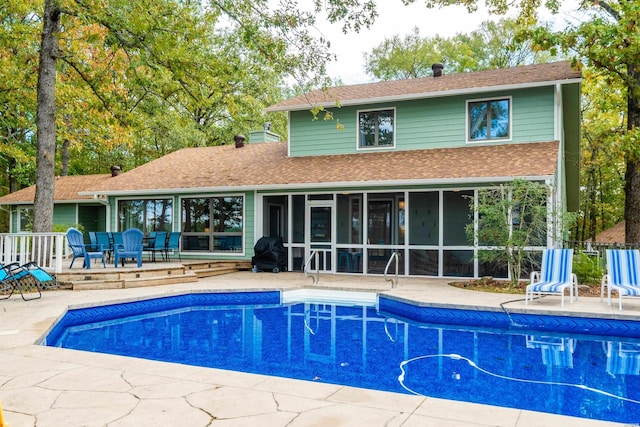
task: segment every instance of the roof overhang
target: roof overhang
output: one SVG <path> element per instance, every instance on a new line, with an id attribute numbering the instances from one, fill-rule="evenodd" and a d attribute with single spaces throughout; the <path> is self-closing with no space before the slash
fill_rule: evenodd
<path id="1" fill-rule="evenodd" d="M 55 204 L 101 204 L 96 200 L 92 199 L 88 199 L 84 199 L 62 200 L 55 200 Z M 29 206 L 34 204 L 34 201 L 15 201 L 13 202 L 4 202 L 0 203 L 0 206 Z"/>
<path id="2" fill-rule="evenodd" d="M 235 186 L 170 188 L 141 190 L 111 191 L 97 193 L 89 192 L 81 192 L 80 195 L 95 195 L 119 197 L 144 196 L 150 196 L 172 194 L 217 193 L 264 191 L 278 191 L 307 190 L 333 188 L 337 189 L 371 187 L 397 187 L 430 186 L 467 186 L 481 184 L 486 185 L 494 183 L 500 183 L 509 182 L 515 179 L 522 179 L 530 181 L 550 181 L 554 180 L 554 175 L 541 175 L 537 176 L 514 176 L 488 177 L 446 178 L 419 180 L 360 181 L 336 182 L 306 183 L 271 184 L 259 185 Z"/>

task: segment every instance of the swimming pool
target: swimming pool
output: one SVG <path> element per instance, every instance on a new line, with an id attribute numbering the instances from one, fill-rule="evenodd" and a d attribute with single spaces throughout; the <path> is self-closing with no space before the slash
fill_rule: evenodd
<path id="1" fill-rule="evenodd" d="M 636 322 L 528 315 L 417 306 L 383 296 L 377 302 L 364 294 L 352 297 L 347 305 L 343 296 L 322 298 L 273 292 L 192 294 L 69 311 L 45 338 L 47 345 L 210 367 L 429 396 L 618 422 L 637 423 L 640 418 L 640 336 Z"/>

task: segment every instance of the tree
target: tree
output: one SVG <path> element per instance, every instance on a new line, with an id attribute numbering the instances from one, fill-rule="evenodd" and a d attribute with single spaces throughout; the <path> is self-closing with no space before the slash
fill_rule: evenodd
<path id="1" fill-rule="evenodd" d="M 548 229 L 556 229 L 557 214 L 548 208 L 550 189 L 544 184 L 520 179 L 494 188 L 479 191 L 477 205 L 474 205 L 474 199 L 470 200 L 471 208 L 478 220 L 467 225 L 466 232 L 469 239 L 480 247 L 478 256 L 481 261 L 495 263 L 499 266 L 508 268 L 512 285 L 516 287 L 522 275 L 523 264 L 533 264 L 533 253 L 527 248 L 547 245 Z M 547 223 L 550 217 L 554 223 Z M 550 210 L 555 215 L 549 215 Z"/>
<path id="2" fill-rule="evenodd" d="M 389 80 L 406 79 L 424 77 L 430 75 L 432 64 L 443 61 L 440 46 L 442 39 L 437 36 L 430 38 L 422 38 L 419 33 L 419 29 L 415 27 L 412 32 L 403 39 L 396 35 L 383 41 L 380 45 L 372 49 L 371 53 L 365 55 L 365 71 L 378 79 Z"/>
<path id="3" fill-rule="evenodd" d="M 34 204 L 34 211 L 33 232 L 47 232 L 52 230 L 53 224 L 53 204 L 56 138 L 55 107 L 56 62 L 59 55 L 57 34 L 60 30 L 61 9 L 57 0 L 44 0 L 43 26 L 38 75 L 37 98 L 37 138 L 38 144 L 36 164 L 36 188 Z"/>
<path id="4" fill-rule="evenodd" d="M 480 28 L 469 33 L 459 33 L 449 39 L 438 36 L 422 38 L 417 27 L 402 40 L 397 35 L 385 40 L 369 54 L 365 54 L 365 70 L 377 79 L 388 80 L 424 77 L 431 75 L 431 66 L 435 63 L 443 63 L 447 73 L 456 73 L 517 66 L 545 62 L 552 59 L 551 55 L 534 50 L 530 40 L 514 41 L 516 35 L 523 31 L 522 25 L 514 19 L 502 19 L 498 22 L 486 21 L 481 24 Z"/>
<path id="5" fill-rule="evenodd" d="M 585 241 L 590 238 L 594 242 L 597 233 L 618 223 L 624 216 L 624 175 L 625 163 L 623 154 L 618 145 L 619 135 L 624 134 L 626 128 L 625 101 L 625 94 L 621 85 L 613 85 L 599 73 L 586 66 L 583 71 L 582 132 L 581 163 L 581 215 L 576 224 L 576 229 L 573 235 L 575 240 Z"/>
<path id="6" fill-rule="evenodd" d="M 117 129 L 134 129 L 135 138 L 142 141 L 144 147 L 156 147 L 160 155 L 164 153 L 158 137 L 167 134 L 164 129 L 148 119 L 166 115 L 179 118 L 169 134 L 182 144 L 188 141 L 194 144 L 219 144 L 231 139 L 233 132 L 247 131 L 237 125 L 255 128 L 258 121 L 264 120 L 261 111 L 264 106 L 277 100 L 278 87 L 286 74 L 302 82 L 321 81 L 329 55 L 326 41 L 311 36 L 314 13 L 298 9 L 294 0 L 283 0 L 275 10 L 269 0 L 211 0 L 207 7 L 200 3 L 169 0 L 110 1 L 106 3 L 89 0 L 44 0 L 38 81 L 37 132 L 36 190 L 34 231 L 50 231 L 52 227 L 56 142 L 60 140 L 65 161 L 62 170 L 73 167 L 68 152 L 90 140 L 94 145 L 100 137 L 113 145 L 105 153 L 139 154 L 137 161 L 149 160 L 149 150 L 127 144 L 133 139 L 131 131 L 113 132 L 113 123 Z M 82 84 L 84 92 L 70 92 L 80 96 L 58 104 L 68 106 L 69 112 L 56 116 L 56 87 L 72 82 Z M 29 2 L 16 1 L 0 10 L 10 16 L 14 13 L 36 18 L 38 13 Z M 91 119 L 80 126 L 74 121 L 80 110 L 73 107 L 84 104 Z M 354 29 L 365 22 L 343 10 L 331 9 L 334 16 L 345 13 Z M 284 119 L 271 120 L 284 129 Z M 104 122 L 94 127 L 96 115 Z M 229 59 L 227 55 L 231 49 L 235 55 Z M 56 74 L 67 79 L 56 80 Z M 189 114 L 192 122 L 183 120 Z"/>
<path id="7" fill-rule="evenodd" d="M 632 243 L 640 243 L 640 40 L 638 28 L 640 21 L 640 4 L 624 0 L 618 1 L 595 1 L 582 4 L 590 13 L 590 19 L 559 32 L 542 31 L 538 30 L 530 34 L 541 49 L 559 49 L 576 52 L 576 65 L 580 66 L 583 62 L 602 78 L 611 87 L 620 89 L 626 99 L 626 108 L 623 109 L 625 125 L 616 136 L 617 145 L 624 160 L 624 192 L 625 196 L 624 211 L 626 241 Z"/>

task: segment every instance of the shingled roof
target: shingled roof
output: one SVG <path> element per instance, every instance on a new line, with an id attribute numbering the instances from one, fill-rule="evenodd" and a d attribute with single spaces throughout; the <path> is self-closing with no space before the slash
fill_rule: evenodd
<path id="1" fill-rule="evenodd" d="M 71 203 L 88 201 L 92 199 L 92 195 L 79 195 L 79 191 L 95 187 L 112 177 L 111 174 L 95 174 L 91 175 L 71 176 L 62 176 L 56 177 L 54 185 L 54 199 L 56 202 Z M 0 205 L 13 204 L 31 204 L 34 202 L 36 186 L 34 185 L 6 195 L 0 198 Z"/>
<path id="2" fill-rule="evenodd" d="M 554 63 L 540 64 L 482 71 L 451 74 L 445 74 L 439 77 L 430 77 L 344 86 L 316 90 L 281 102 L 265 109 L 270 112 L 303 110 L 318 106 L 335 107 L 337 103 L 343 106 L 349 105 L 406 100 L 461 94 L 473 91 L 474 93 L 515 88 L 536 87 L 561 83 L 580 82 L 582 72 L 574 70 L 569 62 L 556 62 Z"/>
<path id="3" fill-rule="evenodd" d="M 297 188 L 327 186 L 343 187 L 356 185 L 399 184 L 488 181 L 517 177 L 548 177 L 554 175 L 559 145 L 557 141 L 537 143 L 490 145 L 443 149 L 415 150 L 337 155 L 288 157 L 286 142 L 250 144 L 240 148 L 231 145 L 182 149 L 92 186 L 83 186 L 87 193 L 114 195 L 119 194 L 155 194 L 164 192 L 197 191 Z"/>

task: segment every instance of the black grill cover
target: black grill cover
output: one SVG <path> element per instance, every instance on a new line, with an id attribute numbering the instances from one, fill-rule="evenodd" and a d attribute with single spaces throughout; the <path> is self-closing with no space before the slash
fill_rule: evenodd
<path id="1" fill-rule="evenodd" d="M 256 271 L 267 270 L 275 272 L 282 271 L 287 271 L 287 259 L 285 247 L 284 248 L 282 237 L 261 237 L 254 246 L 254 255 L 252 258 L 252 266 L 254 266 Z"/>

